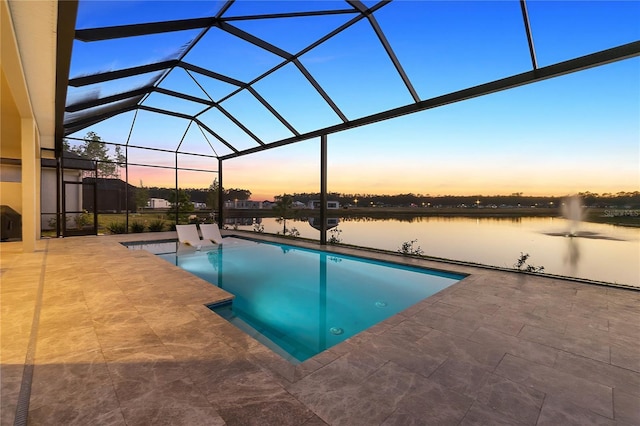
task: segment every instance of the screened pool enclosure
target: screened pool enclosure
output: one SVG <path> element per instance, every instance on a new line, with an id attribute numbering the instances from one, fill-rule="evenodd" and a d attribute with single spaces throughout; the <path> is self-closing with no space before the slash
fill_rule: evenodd
<path id="1" fill-rule="evenodd" d="M 126 222 L 139 205 L 135 194 L 149 175 L 160 176 L 175 193 L 173 206 L 178 206 L 179 190 L 196 174 L 224 187 L 224 166 L 228 160 L 303 141 L 317 141 L 320 206 L 320 242 L 326 243 L 328 138 L 337 133 L 639 56 L 636 2 L 620 2 L 614 17 L 605 2 L 461 1 L 141 1 L 80 1 L 59 2 L 56 113 L 56 141 L 55 160 L 45 165 L 52 172 L 57 202 L 42 209 L 58 235 L 97 233 L 98 213 L 122 214 Z M 220 224 L 224 219 L 223 191 L 216 191 L 217 201 L 206 204 Z M 401 147 L 400 142 L 388 143 L 388 162 Z M 67 216 L 74 215 L 81 223 L 69 224 Z M 590 25 L 594 16 L 600 17 L 597 27 Z M 627 21 L 615 19 L 617 15 L 632 17 Z"/>

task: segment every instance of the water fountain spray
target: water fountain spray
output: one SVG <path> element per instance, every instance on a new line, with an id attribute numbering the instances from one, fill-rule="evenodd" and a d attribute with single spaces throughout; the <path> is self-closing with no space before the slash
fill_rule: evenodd
<path id="1" fill-rule="evenodd" d="M 562 213 L 565 218 L 569 220 L 569 230 L 566 236 L 571 237 L 578 236 L 578 229 L 583 217 L 583 211 L 581 198 L 577 195 L 573 195 L 564 199 L 562 206 Z"/>

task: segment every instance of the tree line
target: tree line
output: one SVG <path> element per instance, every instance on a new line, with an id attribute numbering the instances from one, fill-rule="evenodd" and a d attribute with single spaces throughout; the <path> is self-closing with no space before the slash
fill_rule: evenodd
<path id="1" fill-rule="evenodd" d="M 470 196 L 450 195 L 439 195 L 435 196 L 409 193 L 403 194 L 346 194 L 334 192 L 329 192 L 327 198 L 332 201 L 338 201 L 342 207 L 422 207 L 427 208 L 450 207 L 485 208 L 511 207 L 516 208 L 556 208 L 562 205 L 563 201 L 566 197 L 558 196 L 528 196 L 521 193 L 514 193 L 507 195 L 474 195 Z M 582 199 L 582 205 L 597 208 L 617 207 L 622 208 L 640 208 L 640 191 L 629 192 L 607 193 L 601 194 L 586 192 L 576 194 Z M 178 197 L 193 203 L 204 203 L 209 208 L 217 209 L 218 193 L 217 180 L 208 188 L 191 188 L 179 189 L 184 194 Z M 175 198 L 175 188 L 144 187 L 145 198 L 162 198 L 173 202 Z M 278 195 L 273 198 L 277 202 L 283 198 L 307 204 L 311 201 L 320 199 L 320 193 L 295 193 Z M 237 188 L 224 189 L 223 201 L 249 200 L 251 196 L 251 190 Z"/>
<path id="2" fill-rule="evenodd" d="M 507 195 L 473 195 L 469 196 L 453 195 L 440 195 L 436 196 L 410 193 L 390 195 L 372 194 L 345 194 L 333 192 L 327 194 L 330 201 L 339 201 L 342 206 L 365 207 L 379 207 L 383 206 L 402 207 L 477 207 L 483 208 L 492 207 L 525 207 L 552 208 L 560 206 L 566 197 L 560 196 L 528 196 L 521 193 L 514 193 Z M 629 192 L 607 193 L 601 194 L 586 192 L 576 194 L 582 199 L 583 205 L 602 208 L 611 207 L 621 207 L 640 208 L 640 191 Z M 320 200 L 320 193 L 294 193 L 289 195 L 295 200 L 307 204 L 310 200 Z"/>

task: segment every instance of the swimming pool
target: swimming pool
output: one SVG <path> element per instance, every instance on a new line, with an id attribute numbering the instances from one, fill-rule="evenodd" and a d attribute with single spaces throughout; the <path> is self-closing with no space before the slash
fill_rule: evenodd
<path id="1" fill-rule="evenodd" d="M 157 254 L 162 258 L 226 290 L 235 296 L 232 302 L 210 308 L 291 362 L 301 362 L 386 319 L 462 279 L 462 275 L 395 264 L 281 244 L 226 237 L 223 245 L 207 251 L 191 251 L 175 253 L 175 243 L 168 242 L 153 246 L 156 254 L 162 252 L 161 246 L 172 253 Z"/>

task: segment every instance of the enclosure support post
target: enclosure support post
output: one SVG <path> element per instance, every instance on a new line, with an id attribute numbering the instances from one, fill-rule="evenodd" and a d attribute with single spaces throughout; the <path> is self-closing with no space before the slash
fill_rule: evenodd
<path id="1" fill-rule="evenodd" d="M 179 223 L 179 191 L 178 184 L 179 186 L 178 179 L 178 155 L 176 151 L 175 156 L 175 222 L 177 226 Z"/>
<path id="2" fill-rule="evenodd" d="M 327 241 L 327 164 L 327 135 L 321 135 L 321 157 L 320 166 L 321 170 L 320 181 L 320 245 L 326 245 Z"/>
<path id="3" fill-rule="evenodd" d="M 128 231 L 129 227 L 129 212 L 130 208 L 129 203 L 129 184 L 128 161 L 128 144 L 125 148 L 125 206 L 125 224 Z M 117 163 L 117 169 L 118 171 L 121 163 Z M 120 159 L 118 158 L 115 160 L 117 161 Z M 96 212 L 97 214 L 97 207 Z M 135 204 L 134 207 L 135 209 Z M 97 226 L 96 229 L 97 231 Z"/>
<path id="4" fill-rule="evenodd" d="M 219 228 L 222 228 L 224 219 L 223 216 L 224 199 L 223 184 L 223 159 L 218 159 L 218 207 L 217 216 L 216 220 Z"/>
<path id="5" fill-rule="evenodd" d="M 58 236 L 66 237 L 67 232 L 66 225 L 66 186 L 64 178 L 65 163 L 64 155 L 60 158 L 61 164 L 62 178 L 60 182 L 61 194 L 60 204 L 61 212 L 58 216 L 58 225 L 60 226 L 61 234 Z"/>
<path id="6" fill-rule="evenodd" d="M 62 236 L 61 220 L 62 214 L 61 216 L 62 192 L 62 166 L 62 156 L 56 148 L 56 214 L 56 237 L 59 238 Z"/>
<path id="7" fill-rule="evenodd" d="M 97 195 L 99 185 L 98 180 L 98 161 L 95 161 L 94 175 L 93 198 L 93 222 L 95 235 L 98 235 L 98 193 Z M 128 220 L 126 223 L 126 229 L 125 233 L 128 233 Z M 82 185 L 79 187 L 83 190 L 84 186 Z"/>

